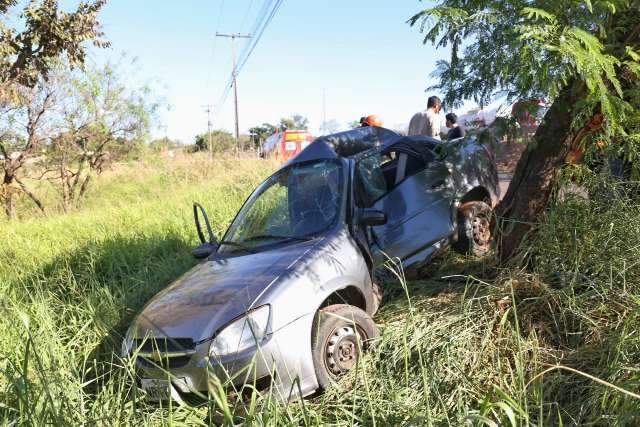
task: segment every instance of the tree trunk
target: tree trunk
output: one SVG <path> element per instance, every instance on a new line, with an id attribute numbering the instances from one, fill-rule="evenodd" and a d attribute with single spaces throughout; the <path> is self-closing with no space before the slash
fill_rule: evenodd
<path id="1" fill-rule="evenodd" d="M 561 92 L 547 112 L 542 123 L 538 128 L 529 146 L 522 155 L 517 165 L 515 173 L 504 198 L 497 207 L 497 214 L 501 221 L 501 230 L 498 243 L 499 256 L 503 262 L 512 257 L 518 249 L 526 235 L 539 220 L 545 209 L 553 187 L 558 169 L 564 164 L 568 153 L 585 134 L 585 129 L 577 130 L 572 129 L 572 108 L 584 92 L 583 85 L 573 83 Z"/>
<path id="2" fill-rule="evenodd" d="M 14 176 L 6 169 L 5 172 L 2 184 L 0 188 L 0 194 L 2 201 L 4 210 L 9 220 L 16 219 L 15 205 L 13 195 L 14 189 L 12 185 Z"/>

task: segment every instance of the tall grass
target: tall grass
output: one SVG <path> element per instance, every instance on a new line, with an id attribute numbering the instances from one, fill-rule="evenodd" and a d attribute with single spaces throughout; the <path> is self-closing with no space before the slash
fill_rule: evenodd
<path id="1" fill-rule="evenodd" d="M 391 262 L 383 306 L 376 320 L 383 335 L 357 368 L 325 395 L 289 404 L 275 403 L 269 394 L 244 401 L 226 400 L 219 389 L 207 405 L 198 408 L 150 405 L 133 385 L 130 361 L 118 359 L 121 337 L 133 316 L 146 300 L 194 264 L 188 250 L 196 243 L 190 208 L 192 199 L 203 202 L 220 234 L 255 184 L 274 166 L 258 161 L 221 161 L 213 165 L 204 160 L 160 161 L 123 166 L 98 183 L 92 197 L 74 213 L 0 224 L 0 291 L 4 294 L 0 322 L 0 418 L 4 424 L 170 425 L 205 425 L 212 422 L 263 425 L 457 425 L 468 423 L 480 425 L 637 424 L 640 420 L 640 338 L 637 331 L 640 309 L 640 207 L 633 194 L 622 194 L 631 187 L 594 176 L 583 183 L 588 197 L 567 194 L 555 200 L 520 263 L 503 269 L 448 254 L 430 267 L 428 280 L 407 282 L 400 267 Z"/>

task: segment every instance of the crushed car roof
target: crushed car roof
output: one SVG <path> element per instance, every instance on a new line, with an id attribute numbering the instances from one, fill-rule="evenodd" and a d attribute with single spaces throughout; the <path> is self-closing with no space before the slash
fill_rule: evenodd
<path id="1" fill-rule="evenodd" d="M 377 127 L 361 127 L 350 130 L 320 137 L 315 140 L 296 156 L 285 163 L 284 167 L 313 160 L 331 159 L 354 156 L 360 153 L 373 149 L 383 150 L 389 146 L 403 145 L 408 149 L 427 146 L 432 147 L 441 142 L 436 139 L 424 136 L 404 136 L 385 128 Z"/>

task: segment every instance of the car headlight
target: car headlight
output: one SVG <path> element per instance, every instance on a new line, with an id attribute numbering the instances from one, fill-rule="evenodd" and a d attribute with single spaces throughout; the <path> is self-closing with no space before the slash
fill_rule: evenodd
<path id="1" fill-rule="evenodd" d="M 270 307 L 266 305 L 251 311 L 244 316 L 234 321 L 225 327 L 214 339 L 211 344 L 209 353 L 211 357 L 218 357 L 241 352 L 259 345 L 267 335 L 270 312 Z"/>

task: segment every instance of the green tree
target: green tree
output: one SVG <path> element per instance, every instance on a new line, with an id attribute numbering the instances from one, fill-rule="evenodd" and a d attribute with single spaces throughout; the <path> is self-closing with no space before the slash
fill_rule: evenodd
<path id="1" fill-rule="evenodd" d="M 213 130 L 210 135 L 212 153 L 217 154 L 231 152 L 236 146 L 236 140 L 230 132 L 223 130 Z M 195 149 L 198 151 L 209 151 L 209 134 L 206 132 L 195 137 Z"/>
<path id="2" fill-rule="evenodd" d="M 72 73 L 64 69 L 55 77 L 57 98 L 55 104 L 55 116 L 59 122 L 54 130 L 56 136 L 50 138 L 49 151 L 47 156 L 43 158 L 42 165 L 47 172 L 44 176 L 56 183 L 61 192 L 64 210 L 79 203 L 87 192 L 94 177 L 101 174 L 113 163 L 122 160 L 135 149 L 142 146 L 148 137 L 151 124 L 159 105 L 153 98 L 150 88 L 146 87 L 136 88 L 129 87 L 126 83 L 131 74 L 109 64 L 99 68 L 91 68 L 82 72 Z"/>
<path id="3" fill-rule="evenodd" d="M 165 136 L 166 137 L 162 137 L 154 139 L 148 144 L 149 148 L 150 149 L 155 152 L 160 152 L 166 149 L 172 149 L 181 147 L 182 145 L 180 141 L 171 139 Z"/>
<path id="4" fill-rule="evenodd" d="M 254 145 L 255 143 L 256 148 L 270 136 L 277 132 L 277 127 L 269 123 L 266 122 L 261 125 L 250 128 L 249 131 L 253 139 Z"/>
<path id="5" fill-rule="evenodd" d="M 83 2 L 72 12 L 61 11 L 56 0 L 35 0 L 28 2 L 17 11 L 17 0 L 0 0 L 0 156 L 0 170 L 3 176 L 0 185 L 0 200 L 8 217 L 15 218 L 15 198 L 19 193 L 27 194 L 42 211 L 45 207 L 19 177 L 20 172 L 28 159 L 38 153 L 47 139 L 45 118 L 55 96 L 51 87 L 46 84 L 50 71 L 62 58 L 69 67 L 80 66 L 84 63 L 86 52 L 86 42 L 91 41 L 98 46 L 103 47 L 108 45 L 103 39 L 96 16 L 106 1 L 102 0 Z"/>
<path id="6" fill-rule="evenodd" d="M 508 191 L 498 209 L 498 214 L 504 219 L 500 250 L 503 259 L 512 256 L 528 232 L 544 211 L 553 186 L 557 170 L 564 164 L 569 152 L 596 139 L 628 139 L 628 119 L 637 106 L 637 90 L 639 73 L 640 13 L 637 0 L 606 0 L 597 2 L 569 0 L 470 0 L 441 0 L 435 7 L 424 10 L 410 19 L 410 24 L 420 23 L 425 33 L 424 41 L 440 47 L 451 45 L 451 60 L 439 62 L 436 72 L 439 82 L 436 86 L 445 96 L 445 102 L 452 106 L 471 98 L 483 106 L 500 93 L 510 99 L 546 97 L 554 101 L 520 161 Z"/>
<path id="7" fill-rule="evenodd" d="M 308 119 L 303 116 L 298 114 L 294 114 L 289 118 L 282 118 L 280 121 L 280 128 L 294 130 L 308 130 Z"/>
<path id="8" fill-rule="evenodd" d="M 24 86 L 33 87 L 41 77 L 46 77 L 53 64 L 63 55 L 70 66 L 81 66 L 85 61 L 86 50 L 84 42 L 92 41 L 95 46 L 104 47 L 110 45 L 102 39 L 103 35 L 96 17 L 107 0 L 82 1 L 73 13 L 61 11 L 57 0 L 31 0 L 16 14 L 18 19 L 6 19 L 17 4 L 17 0 L 0 0 L 0 17 L 4 18 L 0 23 L 0 80 L 3 90 L 7 90 L 9 84 L 17 83 Z"/>

